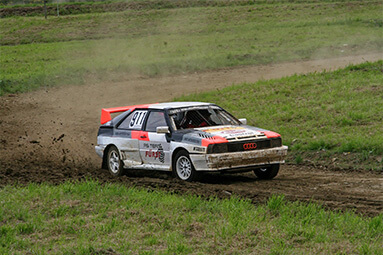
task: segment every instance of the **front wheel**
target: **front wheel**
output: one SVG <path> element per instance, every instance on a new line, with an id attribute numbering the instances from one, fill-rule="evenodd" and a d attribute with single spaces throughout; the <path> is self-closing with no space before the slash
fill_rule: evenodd
<path id="1" fill-rule="evenodd" d="M 193 181 L 197 179 L 198 175 L 190 159 L 189 154 L 185 151 L 180 151 L 176 154 L 175 159 L 173 165 L 173 170 L 178 178 L 184 181 Z"/>
<path id="2" fill-rule="evenodd" d="M 121 176 L 124 174 L 123 163 L 122 163 L 118 149 L 114 146 L 113 146 L 109 148 L 107 155 L 107 167 L 110 173 L 114 176 Z"/>
<path id="3" fill-rule="evenodd" d="M 260 179 L 263 179 L 268 180 L 272 179 L 278 174 L 280 166 L 280 164 L 274 164 L 266 167 L 258 168 L 254 170 L 255 175 Z"/>

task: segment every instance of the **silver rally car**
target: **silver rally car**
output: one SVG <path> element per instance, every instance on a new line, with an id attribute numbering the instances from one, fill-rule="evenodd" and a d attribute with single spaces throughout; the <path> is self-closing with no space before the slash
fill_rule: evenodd
<path id="1" fill-rule="evenodd" d="M 101 115 L 101 125 L 98 132 L 96 152 L 102 159 L 102 168 L 108 169 L 113 176 L 120 176 L 128 169 L 139 169 L 173 171 L 179 179 L 187 181 L 194 181 L 202 171 L 253 171 L 259 179 L 273 179 L 278 173 L 280 164 L 284 163 L 284 159 L 287 154 L 288 147 L 282 145 L 282 140 L 280 135 L 274 132 L 246 125 L 246 119 L 237 119 L 216 104 L 196 102 L 172 102 L 154 104 L 140 105 L 103 109 Z M 123 112 L 112 119 L 111 114 Z"/>

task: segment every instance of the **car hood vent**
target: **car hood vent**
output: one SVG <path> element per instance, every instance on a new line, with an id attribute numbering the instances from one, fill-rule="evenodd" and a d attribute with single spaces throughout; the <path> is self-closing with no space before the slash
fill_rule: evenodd
<path id="1" fill-rule="evenodd" d="M 214 139 L 213 136 L 205 133 L 198 133 L 199 137 L 206 139 Z"/>

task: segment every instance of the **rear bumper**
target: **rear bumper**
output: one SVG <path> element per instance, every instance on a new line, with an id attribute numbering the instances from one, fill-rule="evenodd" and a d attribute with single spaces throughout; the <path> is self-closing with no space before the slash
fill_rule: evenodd
<path id="1" fill-rule="evenodd" d="M 102 158 L 103 158 L 103 157 L 105 146 L 95 146 L 95 150 L 98 156 Z"/>
<path id="2" fill-rule="evenodd" d="M 280 147 L 258 150 L 249 151 L 241 152 L 222 153 L 212 154 L 191 154 L 190 157 L 197 172 L 198 171 L 218 171 L 239 168 L 255 167 L 265 165 L 281 163 L 284 163 L 284 160 L 287 154 L 288 146 L 282 146 Z"/>

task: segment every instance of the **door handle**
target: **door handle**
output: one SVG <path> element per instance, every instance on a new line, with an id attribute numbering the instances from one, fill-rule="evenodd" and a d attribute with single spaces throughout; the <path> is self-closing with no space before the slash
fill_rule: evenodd
<path id="1" fill-rule="evenodd" d="M 141 135 L 140 138 L 147 138 L 147 136 L 145 135 Z"/>

